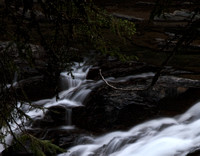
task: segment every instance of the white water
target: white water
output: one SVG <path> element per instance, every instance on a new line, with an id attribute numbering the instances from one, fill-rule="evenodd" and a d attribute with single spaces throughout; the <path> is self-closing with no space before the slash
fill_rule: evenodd
<path id="1" fill-rule="evenodd" d="M 60 154 L 59 156 L 177 156 L 184 156 L 191 150 L 195 148 L 200 147 L 200 103 L 198 103 L 195 105 L 185 113 L 179 116 L 172 118 L 165 118 L 153 120 L 139 125 L 134 127 L 128 131 L 118 131 L 106 134 L 102 136 L 98 137 L 93 137 L 85 136 L 81 138 L 77 141 L 78 145 L 73 147 L 69 149 L 67 153 Z M 84 101 L 92 90 L 103 83 L 103 81 L 96 82 L 91 80 L 86 80 L 86 76 L 89 69 L 89 66 L 86 67 L 82 64 L 75 63 L 73 70 L 74 79 L 66 72 L 61 73 L 61 85 L 63 91 L 59 93 L 59 99 L 54 98 L 50 99 L 46 99 L 38 101 L 32 103 L 33 105 L 42 106 L 46 108 L 49 108 L 53 106 L 63 106 L 66 110 L 66 124 L 60 127 L 62 129 L 67 130 L 75 128 L 71 120 L 71 108 L 76 107 L 83 106 Z M 32 119 L 36 119 L 44 117 L 44 113 L 46 113 L 39 109 L 28 110 L 31 108 L 27 105 L 23 104 L 23 109 Z M 137 78 L 150 77 L 154 75 L 153 73 L 145 73 L 142 74 L 119 78 L 108 78 L 107 80 L 114 82 L 123 82 L 132 79 Z M 7 143 L 9 144 L 12 138 L 11 136 L 7 136 Z M 0 151 L 2 151 L 4 147 L 0 147 Z"/>
<path id="2" fill-rule="evenodd" d="M 45 108 L 49 108 L 53 106 L 64 106 L 62 107 L 66 109 L 66 125 L 63 125 L 66 126 L 67 125 L 73 127 L 72 125 L 71 118 L 72 108 L 82 106 L 82 104 L 87 96 L 91 91 L 91 88 L 87 89 L 84 85 L 88 83 L 86 79 L 87 74 L 90 67 L 91 66 L 84 66 L 84 63 L 75 63 L 75 64 L 72 68 L 72 75 L 67 72 L 62 72 L 60 75 L 61 86 L 63 91 L 61 91 L 58 95 L 58 99 L 55 97 L 51 99 L 46 99 L 38 101 L 32 103 L 33 105 L 42 106 Z M 38 109 L 33 109 L 35 110 L 29 111 L 27 112 L 27 116 L 28 114 L 32 119 L 37 118 L 35 119 L 44 117 L 44 113 L 42 110 Z"/>
<path id="3" fill-rule="evenodd" d="M 183 156 L 187 155 L 190 150 L 200 147 L 200 101 L 192 107 L 182 115 L 172 118 L 165 118 L 153 120 L 146 122 L 134 127 L 128 131 L 124 132 L 122 131 L 118 131 L 106 134 L 100 137 L 93 138 L 89 137 L 92 143 L 88 144 L 83 143 L 69 149 L 67 153 L 61 154 L 58 156 Z"/>
<path id="4" fill-rule="evenodd" d="M 89 69 L 89 66 L 84 66 L 84 63 L 74 63 L 76 64 L 72 67 L 73 73 L 73 77 L 66 72 L 62 72 L 61 75 L 61 84 L 63 91 L 59 93 L 59 98 L 61 99 L 56 99 L 56 97 L 55 97 L 51 99 L 44 99 L 39 101 L 33 102 L 32 101 L 32 105 L 39 106 L 45 108 L 49 108 L 53 106 L 64 106 L 62 107 L 66 109 L 66 124 L 60 127 L 62 129 L 72 129 L 76 128 L 72 125 L 71 118 L 72 108 L 75 107 L 81 106 L 83 101 L 89 93 L 90 93 L 91 89 L 87 89 L 84 85 L 87 81 L 86 79 L 87 73 Z M 38 109 L 33 108 L 27 103 L 22 103 L 24 104 L 18 103 L 19 109 L 21 109 L 29 116 L 34 120 L 44 117 L 46 110 L 44 111 L 38 108 Z M 13 137 L 9 134 L 5 134 L 8 130 L 2 127 L 1 132 L 6 135 L 5 139 L 5 143 L 6 145 L 10 145 L 12 141 Z M 13 123 L 11 125 L 12 130 L 17 134 L 19 131 L 17 124 Z M 13 86 L 18 83 L 17 82 L 17 75 L 15 75 L 15 77 L 13 81 Z M 4 151 L 4 146 L 0 143 L 0 152 Z M 21 120 L 17 119 L 16 118 L 16 123 L 17 121 L 18 125 L 22 124 Z M 8 84 L 7 87 L 11 87 L 11 84 Z M 25 127 L 28 128 L 30 127 Z"/>
<path id="5" fill-rule="evenodd" d="M 84 63 L 75 63 L 75 64 L 72 68 L 72 72 L 73 76 L 67 72 L 62 72 L 60 75 L 60 84 L 62 91 L 58 94 L 59 99 L 56 98 L 58 97 L 54 97 L 50 99 L 45 99 L 33 102 L 32 101 L 32 105 L 33 105 L 45 108 L 49 108 L 53 106 L 61 106 L 66 109 L 66 124 L 61 126 L 60 125 L 60 129 L 74 129 L 75 127 L 72 122 L 71 116 L 72 110 L 73 107 L 77 107 L 82 106 L 84 101 L 92 90 L 93 89 L 98 86 L 105 83 L 101 80 L 97 82 L 92 80 L 86 80 L 86 77 L 89 70 L 90 66 L 85 66 Z M 44 110 L 33 108 L 27 103 L 28 104 L 24 103 L 23 104 L 19 103 L 19 108 L 21 109 L 29 116 L 34 120 L 40 119 L 44 117 L 46 110 Z M 129 80 L 133 78 L 141 78 L 151 76 L 153 76 L 153 73 L 143 73 L 145 74 L 141 74 L 114 79 L 113 77 L 106 79 L 112 82 L 123 82 Z M 10 145 L 12 141 L 12 137 L 9 133 L 5 139 L 5 144 Z M 13 123 L 12 125 L 12 129 L 15 133 L 19 133 L 19 129 L 17 129 L 17 125 Z M 18 83 L 17 82 L 17 75 L 15 75 L 13 82 L 13 86 Z M 4 148 L 2 144 L 0 144 L 0 151 L 1 153 L 4 149 Z M 16 119 L 16 123 L 17 121 L 19 126 L 22 122 L 18 119 Z M 6 132 L 7 130 L 0 129 L 2 133 Z M 8 87 L 12 86 L 8 83 Z M 26 128 L 30 128 L 29 125 L 28 127 L 24 127 Z"/>

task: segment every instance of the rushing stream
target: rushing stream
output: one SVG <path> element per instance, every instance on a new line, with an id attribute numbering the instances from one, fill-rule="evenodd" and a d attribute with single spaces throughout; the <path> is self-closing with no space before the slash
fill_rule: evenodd
<path id="1" fill-rule="evenodd" d="M 200 147 L 200 101 L 183 114 L 179 116 L 172 118 L 166 118 L 158 119 L 146 122 L 141 124 L 134 127 L 128 131 L 124 132 L 122 131 L 118 131 L 106 134 L 100 137 L 93 138 L 89 137 L 85 139 L 86 141 L 90 140 L 90 143 L 85 144 L 83 140 L 81 144 L 76 146 L 69 149 L 68 153 L 61 154 L 58 156 L 121 156 L 146 156 L 144 155 L 153 156 L 185 156 L 191 151 Z"/>
<path id="2" fill-rule="evenodd" d="M 191 151 L 200 147 L 200 102 L 197 103 L 187 111 L 183 114 L 172 118 L 163 118 L 149 121 L 136 126 L 127 131 L 118 131 L 106 134 L 102 136 L 98 137 L 85 136 L 79 138 L 77 145 L 71 148 L 65 153 L 60 154 L 59 156 L 148 156 L 184 156 Z M 42 106 L 46 108 L 49 108 L 53 106 L 61 106 L 66 109 L 66 121 L 64 125 L 59 128 L 74 129 L 76 125 L 73 125 L 71 118 L 72 108 L 75 107 L 83 106 L 84 101 L 92 90 L 103 83 L 102 79 L 99 81 L 87 80 L 86 76 L 90 67 L 83 64 L 75 63 L 75 65 L 73 68 L 73 77 L 66 72 L 61 73 L 61 82 L 62 90 L 57 97 L 50 99 L 46 99 L 38 101 L 32 103 L 33 105 Z M 39 109 L 34 109 L 29 112 L 29 105 L 24 105 L 23 109 L 29 116 L 35 120 L 44 117 L 44 112 Z M 134 78 L 152 77 L 155 74 L 151 73 L 142 73 L 144 74 L 135 75 L 122 78 L 108 78 L 109 81 L 122 82 Z"/>
<path id="3" fill-rule="evenodd" d="M 72 108 L 82 106 L 82 104 L 93 88 L 103 82 L 95 83 L 93 81 L 87 80 L 86 79 L 87 74 L 90 67 L 91 66 L 86 66 L 82 65 L 85 63 L 76 63 L 73 67 L 73 75 L 72 75 L 67 72 L 62 72 L 60 78 L 60 83 L 62 91 L 59 93 L 58 97 L 55 97 L 51 99 L 46 99 L 38 101 L 32 103 L 33 105 L 42 106 L 46 108 L 49 108 L 55 106 L 61 106 L 66 109 L 66 125 L 63 126 L 68 126 L 68 128 L 73 128 L 73 126 L 71 123 L 71 118 Z M 33 110 L 28 112 L 27 114 L 33 118 L 42 118 L 44 114 L 42 110 L 37 110 Z"/>

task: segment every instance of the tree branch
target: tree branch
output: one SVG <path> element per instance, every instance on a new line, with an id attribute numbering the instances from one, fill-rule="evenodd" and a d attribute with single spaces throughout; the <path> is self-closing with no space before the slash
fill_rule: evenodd
<path id="1" fill-rule="evenodd" d="M 129 91 L 141 91 L 149 89 L 151 86 L 147 86 L 146 88 L 119 88 L 112 85 L 106 80 L 102 74 L 101 69 L 99 69 L 99 73 L 103 81 L 110 87 L 116 90 Z"/>
<path id="2" fill-rule="evenodd" d="M 13 137 L 14 140 L 23 148 L 24 148 L 25 151 L 28 152 L 25 146 L 18 140 L 13 131 L 10 125 L 10 124 L 7 120 L 5 116 L 1 113 L 0 114 L 0 115 L 5 122 L 8 127 L 10 132 Z"/>

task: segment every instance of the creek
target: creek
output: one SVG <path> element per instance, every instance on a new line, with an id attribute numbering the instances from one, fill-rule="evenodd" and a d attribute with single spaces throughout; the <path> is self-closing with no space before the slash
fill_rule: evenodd
<path id="1" fill-rule="evenodd" d="M 182 156 L 186 155 L 193 150 L 200 147 L 200 102 L 195 104 L 189 110 L 182 114 L 171 118 L 162 118 L 149 121 L 145 122 L 134 127 L 127 131 L 117 131 L 105 134 L 99 137 L 83 136 L 78 139 L 75 146 L 69 149 L 67 153 L 60 154 L 59 156 L 128 156 L 142 156 L 146 155 L 151 156 L 171 156 L 177 155 Z M 60 100 L 56 102 L 54 97 L 51 101 L 45 104 L 45 107 L 51 107 L 54 105 L 61 105 L 65 106 L 68 113 L 67 119 L 66 126 L 73 128 L 77 126 L 72 123 L 70 115 L 72 107 L 78 107 L 83 105 L 84 101 L 92 90 L 103 83 L 101 80 L 96 82 L 92 80 L 86 80 L 86 76 L 89 69 L 89 66 L 81 66 L 77 63 L 73 71 L 74 79 L 69 75 L 65 72 L 61 73 L 61 83 L 63 87 L 63 91 L 59 94 Z M 116 79 L 112 78 L 106 79 L 110 81 L 121 82 L 134 78 L 152 77 L 155 74 L 151 73 L 142 73 L 144 74 L 135 75 Z M 37 102 L 38 105 L 41 101 Z"/>
<path id="2" fill-rule="evenodd" d="M 185 156 L 190 152 L 199 148 L 200 146 L 200 102 L 196 103 L 196 104 L 183 114 L 172 118 L 163 118 L 149 121 L 136 126 L 127 131 L 117 131 L 109 133 L 99 137 L 88 137 L 80 138 L 80 144 L 76 146 L 71 148 L 67 153 L 61 154 L 59 156 L 119 156 L 142 156 L 146 155 L 151 156 Z"/>
<path id="3" fill-rule="evenodd" d="M 156 119 L 144 122 L 144 123 L 137 125 L 126 131 L 116 131 L 104 134 L 100 136 L 93 136 L 84 134 L 77 138 L 73 146 L 68 149 L 66 153 L 59 154 L 59 156 L 146 156 L 144 155 L 153 156 L 184 156 L 191 152 L 200 148 L 200 102 L 197 102 L 189 109 L 184 113 L 175 117 L 161 118 Z M 83 63 L 76 63 L 73 67 L 73 75 L 71 75 L 67 72 L 62 72 L 60 76 L 60 84 L 62 91 L 55 97 L 51 99 L 45 99 L 33 102 L 32 105 L 48 108 L 47 110 L 35 109 L 30 110 L 29 106 L 24 104 L 22 110 L 35 121 L 44 119 L 48 110 L 55 107 L 60 107 L 65 111 L 62 116 L 62 124 L 55 128 L 67 131 L 72 131 L 78 128 L 72 123 L 72 112 L 74 107 L 84 107 L 85 101 L 93 90 L 104 83 L 102 80 L 97 81 L 85 79 L 91 66 L 86 65 Z M 106 79 L 107 81 L 118 82 L 125 82 L 131 79 L 139 79 L 149 77 L 153 77 L 154 73 L 150 72 L 119 78 L 115 78 L 111 77 Z M 34 125 L 28 125 L 26 129 L 34 129 Z M 12 139 L 9 137 L 8 142 Z"/>

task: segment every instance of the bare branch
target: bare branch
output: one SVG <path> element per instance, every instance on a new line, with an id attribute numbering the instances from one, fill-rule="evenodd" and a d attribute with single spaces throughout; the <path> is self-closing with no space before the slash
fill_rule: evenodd
<path id="1" fill-rule="evenodd" d="M 150 88 L 150 86 L 148 86 L 145 88 L 119 88 L 114 86 L 109 83 L 108 82 L 104 77 L 102 74 L 101 69 L 99 69 L 99 73 L 103 81 L 110 87 L 116 90 L 129 91 L 141 91 L 146 90 Z"/>

